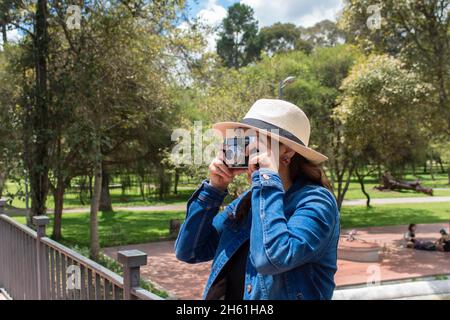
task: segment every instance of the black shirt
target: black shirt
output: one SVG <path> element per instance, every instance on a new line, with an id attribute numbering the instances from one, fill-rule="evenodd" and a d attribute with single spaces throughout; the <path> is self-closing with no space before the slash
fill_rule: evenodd
<path id="1" fill-rule="evenodd" d="M 206 298 L 208 300 L 215 300 L 219 299 L 232 300 L 243 300 L 245 281 L 246 264 L 249 252 L 249 240 L 247 240 L 237 250 L 223 268 L 212 285 Z"/>
<path id="2" fill-rule="evenodd" d="M 241 246 L 235 253 L 227 264 L 228 266 L 226 274 L 226 289 L 225 300 L 242 300 L 244 295 L 245 279 L 246 265 L 248 256 L 249 248 L 249 239 L 241 245 Z"/>

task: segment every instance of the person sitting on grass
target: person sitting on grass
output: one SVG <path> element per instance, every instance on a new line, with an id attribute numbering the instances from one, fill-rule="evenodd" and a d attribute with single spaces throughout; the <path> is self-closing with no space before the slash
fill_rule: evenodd
<path id="1" fill-rule="evenodd" d="M 436 249 L 439 251 L 446 252 L 450 252 L 450 240 L 449 235 L 444 228 L 440 230 L 441 237 L 436 243 Z"/>

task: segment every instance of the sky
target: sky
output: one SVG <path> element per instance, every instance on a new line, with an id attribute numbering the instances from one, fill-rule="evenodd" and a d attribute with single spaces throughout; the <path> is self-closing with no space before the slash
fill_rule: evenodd
<path id="1" fill-rule="evenodd" d="M 334 21 L 338 12 L 341 10 L 344 0 L 188 0 L 188 4 L 190 8 L 190 16 L 197 17 L 209 25 L 214 26 L 218 26 L 227 13 L 227 8 L 234 3 L 239 2 L 249 5 L 254 9 L 255 17 L 259 23 L 259 27 L 269 26 L 277 22 L 288 23 L 292 23 L 306 27 L 311 26 L 320 21 L 327 19 Z M 215 46 L 215 35 L 208 36 L 208 50 L 214 50 Z"/>
<path id="2" fill-rule="evenodd" d="M 190 9 L 190 16 L 199 18 L 205 23 L 212 26 L 218 26 L 227 13 L 227 8 L 234 3 L 239 2 L 249 5 L 253 8 L 260 27 L 269 26 L 276 22 L 281 22 L 286 23 L 288 22 L 307 27 L 311 26 L 324 19 L 335 20 L 336 15 L 342 7 L 344 0 L 186 0 Z M 208 50 L 215 51 L 215 35 L 208 35 Z M 11 31 L 8 35 L 11 40 L 15 40 L 19 38 L 17 31 Z"/>

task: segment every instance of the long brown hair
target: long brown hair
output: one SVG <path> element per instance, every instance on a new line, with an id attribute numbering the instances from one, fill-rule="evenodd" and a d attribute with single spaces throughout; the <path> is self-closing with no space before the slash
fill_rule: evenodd
<path id="1" fill-rule="evenodd" d="M 333 189 L 332 185 L 327 177 L 325 172 L 321 166 L 313 163 L 308 160 L 299 154 L 297 152 L 291 159 L 289 167 L 290 177 L 292 182 L 302 179 L 306 184 L 312 184 L 321 186 L 327 189 L 333 194 Z M 247 215 L 251 208 L 251 191 L 242 199 L 235 217 L 229 216 L 232 218 L 239 220 L 243 219 Z"/>

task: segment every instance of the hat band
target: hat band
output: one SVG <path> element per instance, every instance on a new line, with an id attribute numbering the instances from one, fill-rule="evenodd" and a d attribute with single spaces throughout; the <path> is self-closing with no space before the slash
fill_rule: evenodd
<path id="1" fill-rule="evenodd" d="M 253 118 L 244 118 L 240 123 L 252 126 L 261 129 L 269 131 L 274 130 L 278 130 L 279 137 L 280 136 L 286 138 L 302 145 L 305 146 L 305 145 L 300 139 L 290 132 L 284 129 L 277 126 L 261 120 Z"/>

